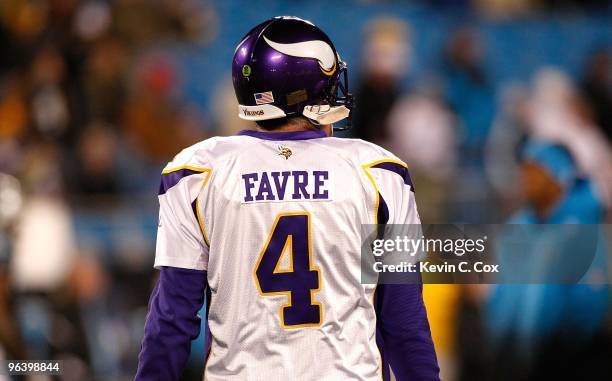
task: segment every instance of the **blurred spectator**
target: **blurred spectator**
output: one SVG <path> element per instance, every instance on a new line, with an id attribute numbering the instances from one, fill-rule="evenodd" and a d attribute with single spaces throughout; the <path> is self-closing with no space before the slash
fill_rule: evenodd
<path id="1" fill-rule="evenodd" d="M 485 73 L 482 60 L 484 52 L 479 33 L 476 29 L 466 26 L 453 31 L 446 47 L 443 71 L 445 83 L 445 94 L 447 102 L 460 119 L 462 124 L 462 130 L 460 139 L 464 160 L 480 163 L 482 159 L 482 148 L 487 138 L 493 119 L 495 109 L 493 89 Z"/>
<path id="2" fill-rule="evenodd" d="M 126 40 L 133 44 L 140 45 L 158 41 L 168 38 L 181 38 L 189 41 L 196 42 L 210 38 L 210 35 L 214 35 L 216 27 L 216 18 L 206 3 L 195 0 L 160 0 L 155 2 L 155 6 L 151 6 L 151 2 L 147 0 L 119 0 L 115 6 L 114 13 L 116 26 L 118 33 L 126 37 Z"/>
<path id="3" fill-rule="evenodd" d="M 68 101 L 62 86 L 66 78 L 66 68 L 64 59 L 58 50 L 55 47 L 49 46 L 38 52 L 34 59 L 29 77 L 30 79 L 30 90 L 32 121 L 38 133 L 46 137 L 60 137 L 66 133 L 69 126 L 70 118 L 68 107 Z"/>
<path id="4" fill-rule="evenodd" d="M 151 54 L 143 57 L 137 70 L 136 80 L 126 103 L 122 123 L 125 131 L 135 144 L 138 150 L 154 161 L 159 162 L 169 161 L 172 157 L 182 149 L 191 145 L 203 138 L 202 126 L 195 123 L 197 116 L 189 113 L 187 108 L 183 107 L 177 98 L 176 92 L 180 78 L 179 68 L 166 55 Z"/>
<path id="5" fill-rule="evenodd" d="M 388 121 L 388 141 L 385 145 L 410 166 L 411 176 L 418 191 L 419 213 L 422 220 L 427 223 L 440 223 L 449 219 L 446 214 L 449 197 L 449 185 L 453 179 L 453 175 L 456 168 L 457 153 L 456 122 L 453 115 L 447 110 L 435 90 L 432 88 L 419 91 L 398 101 L 391 110 Z"/>
<path id="6" fill-rule="evenodd" d="M 12 281 L 19 290 L 32 292 L 45 291 L 53 291 L 60 287 L 65 280 L 72 263 L 75 247 L 71 221 L 69 212 L 61 201 L 45 196 L 38 196 L 26 201 L 19 225 L 14 257 L 11 264 Z M 29 239 L 36 236 L 37 240 Z"/>
<path id="7" fill-rule="evenodd" d="M 20 183 L 15 177 L 0 173 L 0 362 L 6 358 L 28 358 L 27 350 L 17 325 L 17 320 L 15 314 L 15 300 L 12 287 L 10 283 L 9 262 L 9 256 L 12 252 L 11 238 L 14 231 L 14 226 L 22 207 L 22 197 Z"/>
<path id="8" fill-rule="evenodd" d="M 231 79 L 228 75 L 224 80 L 221 80 L 215 93 L 218 94 L 214 102 L 213 106 L 215 113 L 218 116 L 216 132 L 222 136 L 231 136 L 236 134 L 241 130 L 248 129 L 252 129 L 256 127 L 253 122 L 246 121 L 238 117 L 238 104 Z"/>
<path id="9" fill-rule="evenodd" d="M 450 220 L 474 223 L 488 223 L 498 220 L 501 210 L 490 207 L 496 202 L 487 179 L 484 166 L 484 147 L 487 140 L 495 112 L 494 93 L 493 88 L 484 70 L 483 59 L 484 50 L 478 30 L 471 26 L 463 26 L 451 32 L 445 47 L 442 70 L 443 88 L 444 99 L 452 112 L 456 115 L 459 128 L 457 138 L 459 150 L 457 171 L 459 175 L 454 178 L 453 197 L 455 202 L 450 211 Z"/>
<path id="10" fill-rule="evenodd" d="M 494 370 L 504 375 L 504 379 L 538 380 L 543 378 L 566 379 L 584 378 L 597 379 L 605 375 L 598 361 L 590 356 L 597 352 L 598 340 L 604 333 L 604 325 L 608 312 L 608 287 L 604 285 L 608 273 L 604 242 L 592 242 L 593 251 L 570 252 L 573 242 L 585 240 L 584 231 L 597 232 L 597 225 L 588 225 L 572 237 L 568 229 L 543 229 L 523 230 L 522 240 L 529 244 L 519 252 L 511 239 L 500 241 L 500 260 L 512 271 L 526 270 L 530 274 L 531 284 L 500 284 L 494 287 L 487 306 L 488 321 L 494 352 L 497 356 Z M 510 220 L 510 224 L 595 224 L 603 222 L 603 205 L 592 190 L 588 179 L 579 178 L 576 166 L 568 151 L 563 147 L 531 139 L 525 146 L 521 170 L 526 205 Z M 589 279 L 588 284 L 545 284 L 561 278 L 559 274 L 573 271 L 586 263 L 584 278 Z M 521 257 L 520 263 L 512 257 Z M 581 319 L 575 319 L 580 310 Z"/>
<path id="11" fill-rule="evenodd" d="M 20 137 L 24 134 L 28 120 L 28 111 L 25 99 L 25 95 L 23 89 L 23 84 L 17 75 L 4 77 L 4 80 L 0 80 L 0 144 Z"/>
<path id="12" fill-rule="evenodd" d="M 504 213 L 507 214 L 516 209 L 521 196 L 520 189 L 515 185 L 520 183 L 520 176 L 519 149 L 524 141 L 528 130 L 527 123 L 527 115 L 528 89 L 519 84 L 510 84 L 501 90 L 498 112 L 494 120 L 490 134 L 485 147 L 485 167 L 488 179 L 501 202 L 500 207 L 504 208 Z"/>
<path id="13" fill-rule="evenodd" d="M 401 80 L 409 70 L 410 42 L 409 27 L 403 20 L 385 17 L 373 20 L 365 27 L 362 55 L 362 63 L 360 79 L 356 94 L 359 104 L 355 111 L 354 124 L 357 137 L 382 145 L 388 144 L 387 119 L 390 111 L 401 94 Z"/>
<path id="14" fill-rule="evenodd" d="M 7 45 L 16 48 L 11 55 L 2 55 L 2 60 L 12 67 L 23 66 L 27 63 L 29 54 L 31 50 L 44 32 L 49 23 L 50 9 L 50 4 L 46 1 L 31 1 L 7 0 L 0 3 L 0 16 L 4 29 L 8 35 Z"/>
<path id="15" fill-rule="evenodd" d="M 578 170 L 592 181 L 603 203 L 609 208 L 612 204 L 612 150 L 606 139 L 599 129 L 593 124 L 584 101 L 577 92 L 572 81 L 566 74 L 559 70 L 550 68 L 540 69 L 536 76 L 533 94 L 529 102 L 529 106 L 527 115 L 530 134 L 537 138 L 564 145 L 570 150 L 577 164 Z"/>
<path id="16" fill-rule="evenodd" d="M 534 4 L 533 0 L 475 0 L 474 2 L 479 11 L 488 16 L 492 16 L 500 18 L 515 17 L 520 15 L 524 15 L 533 10 Z"/>
<path id="17" fill-rule="evenodd" d="M 75 33 L 81 40 L 88 41 L 93 41 L 105 35 L 111 26 L 112 20 L 111 10 L 109 4 L 103 1 L 97 1 L 87 0 L 76 10 L 73 21 L 73 28 Z"/>
<path id="18" fill-rule="evenodd" d="M 17 178 L 0 172 L 0 231 L 10 231 L 10 229 L 17 220 L 22 210 L 23 198 L 20 181 Z M 4 253 L 3 258 L 8 257 L 8 252 L 1 250 L 7 248 L 7 241 L 1 241 L 5 244 L 0 245 L 0 252 Z"/>
<path id="19" fill-rule="evenodd" d="M 602 130 L 607 137 L 610 144 L 612 143 L 612 58 L 610 54 L 610 50 L 599 50 L 589 57 L 585 69 L 582 88 L 585 96 L 590 103 L 594 114 L 594 121 Z"/>
<path id="20" fill-rule="evenodd" d="M 69 273 L 73 267 L 76 251 L 71 214 L 62 199 L 53 193 L 53 189 L 46 186 L 52 183 L 39 177 L 49 176 L 52 172 L 33 176 L 36 191 L 26 201 L 19 223 L 15 240 L 15 248 L 10 269 L 12 283 L 19 296 L 17 300 L 17 319 L 33 358 L 80 358 L 79 362 L 83 363 L 87 361 L 86 348 L 78 317 L 75 311 L 76 306 L 66 300 L 67 296 L 61 291 L 68 282 Z M 87 377 L 84 373 L 76 372 L 76 368 L 71 368 L 82 377 Z"/>
<path id="21" fill-rule="evenodd" d="M 117 139 L 114 129 L 110 126 L 100 123 L 93 123 L 80 136 L 77 148 L 77 156 L 78 160 L 74 163 L 76 172 L 74 187 L 85 194 L 112 194 L 118 191 L 119 187 L 117 174 L 118 170 L 117 156 L 118 146 Z"/>
<path id="22" fill-rule="evenodd" d="M 109 37 L 98 40 L 92 44 L 90 52 L 84 63 L 84 74 L 83 79 L 84 93 L 88 102 L 85 106 L 91 119 L 98 119 L 114 125 L 118 124 L 126 96 L 126 88 L 125 77 L 129 61 L 128 51 L 124 43 L 116 38 Z"/>

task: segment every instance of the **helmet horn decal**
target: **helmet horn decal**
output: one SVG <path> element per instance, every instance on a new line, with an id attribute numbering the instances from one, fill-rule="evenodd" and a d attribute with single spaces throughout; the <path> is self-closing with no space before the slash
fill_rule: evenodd
<path id="1" fill-rule="evenodd" d="M 320 40 L 316 40 L 287 44 L 274 42 L 263 36 L 264 39 L 269 46 L 281 53 L 291 56 L 303 58 L 310 58 L 317 59 L 322 70 L 327 75 L 331 75 L 335 72 L 336 66 L 336 57 L 331 46 L 327 43 Z"/>

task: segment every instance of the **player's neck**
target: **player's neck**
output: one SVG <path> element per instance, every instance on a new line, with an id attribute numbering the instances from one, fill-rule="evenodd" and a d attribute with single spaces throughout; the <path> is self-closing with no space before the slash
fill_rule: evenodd
<path id="1" fill-rule="evenodd" d="M 324 125 L 315 127 L 315 126 L 310 127 L 302 125 L 291 124 L 287 124 L 277 128 L 273 130 L 267 130 L 260 128 L 258 128 L 259 131 L 268 132 L 298 132 L 316 130 L 321 130 L 325 132 L 327 136 L 332 136 L 332 125 Z"/>

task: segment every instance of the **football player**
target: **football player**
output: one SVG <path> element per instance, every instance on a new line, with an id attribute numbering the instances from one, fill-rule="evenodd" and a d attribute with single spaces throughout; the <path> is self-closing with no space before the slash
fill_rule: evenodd
<path id="1" fill-rule="evenodd" d="M 240 118 L 255 122 L 258 129 L 242 131 L 236 136 L 210 138 L 182 151 L 163 170 L 159 193 L 160 211 L 155 266 L 161 273 L 150 300 L 136 380 L 178 380 L 189 356 L 190 342 L 200 334 L 199 311 L 207 294 L 206 341 L 209 346 L 204 367 L 204 380 L 389 380 L 391 367 L 398 380 L 439 380 L 439 372 L 422 296 L 421 284 L 383 285 L 360 283 L 361 250 L 360 229 L 362 224 L 420 224 L 413 189 L 406 165 L 386 150 L 365 141 L 332 137 L 333 124 L 350 117 L 352 98 L 346 85 L 347 69 L 327 35 L 312 23 L 295 17 L 275 17 L 254 27 L 238 44 L 233 60 L 232 74 Z"/>

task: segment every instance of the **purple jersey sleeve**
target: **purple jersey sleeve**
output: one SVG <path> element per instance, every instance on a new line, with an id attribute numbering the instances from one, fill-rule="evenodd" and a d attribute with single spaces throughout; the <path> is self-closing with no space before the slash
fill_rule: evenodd
<path id="1" fill-rule="evenodd" d="M 422 284 L 382 284 L 377 287 L 375 297 L 375 306 L 377 314 L 377 342 L 380 348 L 384 364 L 389 364 L 398 381 L 439 381 L 439 369 L 431 335 L 425 308 L 422 297 Z M 383 369 L 383 374 L 388 380 L 388 369 Z"/>
<path id="2" fill-rule="evenodd" d="M 149 310 L 146 321 L 144 337 L 140 354 L 138 368 L 135 381 L 152 381 L 156 380 L 171 381 L 179 380 L 189 356 L 191 341 L 200 335 L 200 318 L 197 314 L 204 302 L 207 275 L 206 271 L 195 270 L 170 267 L 161 267 L 160 272 L 160 277 L 152 293 L 149 303 Z"/>

